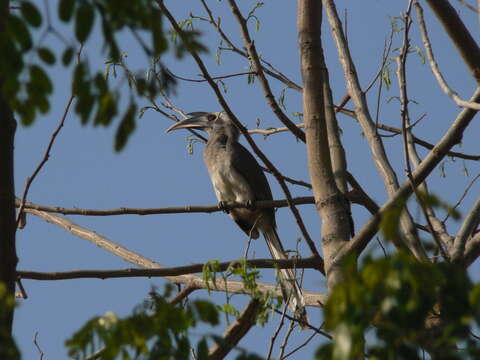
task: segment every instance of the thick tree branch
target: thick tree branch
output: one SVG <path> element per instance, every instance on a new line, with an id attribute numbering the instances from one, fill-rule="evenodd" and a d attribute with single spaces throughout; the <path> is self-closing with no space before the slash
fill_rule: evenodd
<path id="1" fill-rule="evenodd" d="M 306 132 L 308 166 L 317 209 L 322 221 L 321 225 L 322 243 L 328 287 L 330 291 L 342 278 L 342 267 L 333 262 L 334 255 L 338 250 L 350 237 L 350 220 L 347 202 L 337 186 L 332 169 L 326 120 L 325 97 L 324 91 L 328 87 L 321 38 L 322 7 L 320 2 L 315 0 L 298 0 L 297 5 L 297 24 L 302 78 L 304 86 L 303 97 L 303 108 Z M 334 124 L 335 120 L 331 119 L 331 131 L 337 131 Z M 337 164 L 339 169 L 345 169 L 344 164 Z M 341 186 L 345 189 L 343 181 Z"/>
<path id="2" fill-rule="evenodd" d="M 126 261 L 144 268 L 155 269 L 164 268 L 164 266 L 156 262 L 126 248 L 119 244 L 95 232 L 85 228 L 63 217 L 32 209 L 25 209 L 26 212 L 31 213 L 42 218 L 48 222 L 63 228 L 74 235 L 89 241 L 119 257 Z M 164 278 L 175 283 L 183 284 L 201 289 L 208 289 L 216 291 L 245 294 L 250 294 L 251 290 L 245 288 L 243 282 L 234 280 L 211 282 L 204 281 L 201 277 L 194 275 L 180 275 L 176 276 L 164 276 Z M 307 306 L 321 306 L 326 300 L 326 296 L 315 292 L 303 291 L 303 293 Z M 281 291 L 274 285 L 257 282 L 258 290 L 263 293 L 272 292 L 281 296 Z"/>
<path id="3" fill-rule="evenodd" d="M 228 327 L 223 335 L 223 338 L 221 342 L 217 342 L 209 351 L 208 360 L 220 360 L 225 358 L 228 354 L 248 332 L 255 324 L 259 312 L 262 306 L 261 302 L 257 299 L 252 298 L 246 307 L 236 320 Z"/>
<path id="4" fill-rule="evenodd" d="M 14 139 L 16 126 L 16 122 L 11 109 L 3 91 L 6 78 L 9 74 L 0 74 L 0 118 L 0 285 L 2 293 L 7 301 L 13 302 L 15 295 L 15 276 L 18 259 L 16 253 L 15 233 L 16 229 L 15 216 L 14 166 Z M 10 345 L 14 343 L 11 334 L 14 311 L 12 306 L 1 305 L 0 310 L 0 357 L 6 356 L 4 352 Z M 5 32 L 5 28 L 9 13 L 9 6 L 10 2 L 7 0 L 0 3 L 0 33 Z"/>
<path id="5" fill-rule="evenodd" d="M 426 0 L 428 4 L 442 24 L 471 72 L 479 85 L 480 85 L 480 62 L 477 60 L 480 59 L 480 48 L 462 21 L 454 7 L 450 4 L 448 0 Z"/>
<path id="6" fill-rule="evenodd" d="M 355 66 L 351 57 L 349 49 L 333 0 L 323 0 L 334 38 L 336 43 L 340 61 L 343 67 L 345 79 L 346 79 L 348 91 L 356 108 L 355 113 L 369 144 L 375 163 L 381 175 L 390 198 L 395 194 L 399 187 L 397 176 L 389 162 L 381 139 L 378 134 L 374 123 L 369 112 L 365 94 L 361 89 Z M 419 259 L 424 260 L 429 260 L 419 240 L 414 223 L 407 209 L 401 214 L 400 226 L 406 239 L 406 244 L 412 253 Z M 403 243 L 397 242 L 397 246 L 402 247 Z"/>

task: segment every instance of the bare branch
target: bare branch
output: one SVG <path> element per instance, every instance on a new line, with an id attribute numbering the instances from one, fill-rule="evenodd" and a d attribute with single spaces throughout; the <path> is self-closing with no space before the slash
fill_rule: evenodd
<path id="1" fill-rule="evenodd" d="M 262 88 L 267 102 L 279 119 L 295 136 L 303 142 L 305 142 L 305 133 L 298 128 L 286 115 L 281 109 L 274 97 L 267 79 L 264 74 L 254 42 L 251 40 L 246 21 L 240 12 L 235 0 L 228 0 L 233 14 L 239 23 L 243 39 L 244 39 L 245 46 L 248 51 L 249 57 L 250 60 L 256 73 Z"/>
<path id="2" fill-rule="evenodd" d="M 44 354 L 44 353 L 38 343 L 37 339 L 38 335 L 38 331 L 36 331 L 34 337 L 33 342 L 35 346 L 36 347 L 39 354 L 39 360 L 43 360 Z"/>
<path id="3" fill-rule="evenodd" d="M 448 0 L 426 0 L 428 4 L 442 24 L 471 72 L 479 85 L 480 85 L 480 62 L 477 60 L 480 59 L 480 49 L 476 41 L 472 36 L 462 21 L 454 7 L 450 4 Z"/>
<path id="4" fill-rule="evenodd" d="M 417 185 L 425 180 L 426 178 L 442 160 L 450 149 L 460 141 L 464 132 L 477 112 L 470 109 L 463 109 L 442 138 L 429 153 L 414 172 L 412 176 L 414 185 Z M 340 260 L 345 256 L 352 252 L 360 253 L 365 247 L 377 231 L 382 215 L 396 205 L 400 199 L 407 199 L 411 194 L 412 189 L 409 182 L 403 184 L 393 196 L 383 205 L 378 213 L 372 217 L 360 230 L 356 235 L 337 255 L 337 259 Z M 470 101 L 480 102 L 480 88 L 477 88 Z"/>
<path id="5" fill-rule="evenodd" d="M 126 248 L 119 244 L 95 232 L 85 228 L 63 217 L 32 209 L 25 209 L 26 212 L 31 213 L 44 219 L 48 222 L 61 227 L 76 236 L 89 241 L 119 257 L 129 262 L 145 268 L 154 269 L 164 268 L 164 266 L 156 262 Z M 222 292 L 227 291 L 231 293 L 250 294 L 251 290 L 245 288 L 243 282 L 234 280 L 211 282 L 204 281 L 201 277 L 194 275 L 180 275 L 176 276 L 163 276 L 174 283 L 184 284 L 188 286 L 195 286 L 201 289 L 208 289 Z M 321 306 L 326 300 L 326 296 L 315 292 L 303 291 L 304 298 L 307 306 Z M 263 293 L 273 292 L 281 297 L 281 291 L 274 285 L 257 282 L 258 290 Z"/>
<path id="6" fill-rule="evenodd" d="M 480 222 L 480 197 L 478 197 L 472 208 L 464 220 L 456 237 L 454 242 L 454 246 L 452 250 L 452 261 L 460 261 L 464 253 L 465 247 L 467 240 L 472 234 L 475 230 Z"/>
<path id="7" fill-rule="evenodd" d="M 255 72 L 249 71 L 247 72 L 243 72 L 218 76 L 212 76 L 212 79 L 215 80 L 223 79 L 248 75 L 256 74 Z M 172 76 L 173 77 L 178 79 L 181 80 L 189 82 L 197 82 L 199 83 L 208 81 L 205 79 L 194 79 L 183 77 L 180 76 L 175 74 L 169 70 L 169 72 Z"/>
<path id="8" fill-rule="evenodd" d="M 216 343 L 209 351 L 208 360 L 220 360 L 225 358 L 228 354 L 248 332 L 251 328 L 251 327 L 255 325 L 258 314 L 262 306 L 260 301 L 257 299 L 251 299 L 247 306 L 234 323 L 229 326 L 225 332 L 221 343 Z"/>
<path id="9" fill-rule="evenodd" d="M 219 23 L 215 21 L 214 17 L 212 12 L 208 6 L 205 0 L 200 0 L 203 6 L 209 17 L 207 21 L 211 23 L 218 33 L 222 40 L 226 42 L 229 48 L 221 50 L 229 50 L 234 52 L 242 56 L 247 59 L 249 58 L 248 53 L 240 49 L 236 46 L 233 43 L 224 32 L 221 27 Z M 262 69 L 265 73 L 274 78 L 278 80 L 288 86 L 288 87 L 298 91 L 302 91 L 302 88 L 279 71 L 273 67 L 273 65 L 266 61 L 262 57 L 261 62 L 264 64 L 270 68 L 268 68 L 262 65 Z"/>
<path id="10" fill-rule="evenodd" d="M 409 100 L 407 93 L 406 74 L 406 65 L 408 53 L 410 47 L 409 36 L 409 32 L 412 20 L 410 16 L 413 0 L 410 0 L 404 16 L 405 27 L 404 28 L 403 45 L 397 58 L 397 75 L 400 92 L 402 127 L 402 131 L 404 148 L 405 160 L 407 175 L 411 185 L 427 223 L 429 231 L 433 238 L 444 259 L 448 261 L 449 257 L 444 247 L 448 245 L 450 240 L 450 236 L 446 232 L 444 225 L 438 220 L 431 206 L 426 205 L 416 186 L 413 184 L 411 161 L 416 169 L 421 162 L 412 139 L 412 128 L 410 124 L 410 119 L 408 106 Z M 426 194 L 428 194 L 428 189 L 426 181 L 419 184 L 419 188 Z M 440 233 L 444 235 L 442 239 Z"/>
<path id="11" fill-rule="evenodd" d="M 330 115 L 330 133 L 337 131 L 334 115 L 326 109 L 326 98 L 329 103 L 331 99 L 325 92 L 329 87 L 321 40 L 322 4 L 315 0 L 300 0 L 297 6 L 297 18 L 298 40 L 300 55 L 302 80 L 304 85 L 303 98 L 303 109 L 306 127 L 307 159 L 310 178 L 318 212 L 322 220 L 321 238 L 329 291 L 343 279 L 342 268 L 333 262 L 334 255 L 343 244 L 349 240 L 351 231 L 348 205 L 344 195 L 340 191 L 334 176 L 331 157 L 330 139 L 335 140 L 337 136 L 328 136 L 326 115 Z M 337 158 L 337 169 L 345 170 L 345 162 Z M 342 175 L 339 182 L 345 191 L 346 186 Z M 337 141 L 337 144 L 331 144 L 342 147 Z"/>
<path id="12" fill-rule="evenodd" d="M 468 193 L 471 188 L 474 184 L 480 177 L 480 173 L 479 173 L 472 179 L 465 189 L 463 193 L 454 205 L 453 204 L 452 210 L 453 210 L 457 209 Z M 445 217 L 442 221 L 444 224 L 450 216 L 452 212 L 448 212 Z"/>
<path id="13" fill-rule="evenodd" d="M 381 138 L 378 136 L 375 125 L 369 112 L 365 94 L 361 89 L 355 66 L 351 57 L 348 45 L 346 41 L 334 2 L 331 0 L 323 0 L 332 32 L 336 43 L 340 61 L 343 67 L 345 79 L 346 79 L 348 91 L 355 105 L 357 118 L 367 139 L 374 158 L 375 164 L 385 184 L 389 197 L 392 198 L 398 189 L 399 185 L 397 177 L 387 157 Z M 407 209 L 402 214 L 400 220 L 400 226 L 406 239 L 406 245 L 417 258 L 427 261 L 428 258 L 419 240 L 412 218 Z M 403 243 L 397 242 L 397 246 L 402 247 Z"/>
<path id="14" fill-rule="evenodd" d="M 477 232 L 476 234 L 469 239 L 467 241 L 466 245 L 463 259 L 464 267 L 467 268 L 480 256 L 480 232 Z"/>
<path id="15" fill-rule="evenodd" d="M 28 194 L 30 188 L 32 184 L 36 177 L 49 159 L 51 150 L 56 139 L 59 133 L 63 126 L 74 98 L 73 92 L 69 98 L 63 114 L 58 125 L 52 134 L 42 159 L 32 174 L 32 175 L 27 178 L 23 194 L 21 199 L 16 222 L 17 229 L 21 222 L 24 212 L 24 208 Z"/>
<path id="16" fill-rule="evenodd" d="M 51 213 L 57 213 L 65 215 L 101 216 L 128 215 L 144 215 L 167 214 L 190 213 L 212 213 L 216 212 L 229 211 L 236 208 L 241 208 L 253 206 L 260 209 L 267 208 L 280 208 L 289 206 L 287 200 L 272 200 L 268 201 L 257 201 L 252 204 L 240 203 L 226 203 L 221 206 L 217 205 L 199 206 L 192 205 L 155 208 L 130 208 L 124 207 L 113 209 L 98 210 L 96 209 L 70 208 L 55 206 L 49 206 L 37 204 L 29 202 L 25 202 L 25 209 L 38 210 Z M 314 204 L 314 197 L 298 197 L 291 200 L 292 204 L 300 205 L 309 204 Z M 16 207 L 20 206 L 20 200 L 16 199 Z"/>
<path id="17" fill-rule="evenodd" d="M 478 14 L 479 14 L 479 10 L 477 10 L 474 6 L 470 4 L 465 0 L 456 0 L 463 6 L 464 6 L 470 10 Z"/>
<path id="18" fill-rule="evenodd" d="M 17 271 L 17 276 L 22 279 L 41 280 L 58 280 L 81 279 L 91 278 L 96 279 L 130 278 L 133 277 L 166 277 L 193 274 L 202 272 L 206 264 L 194 264 L 190 265 L 173 267 L 167 267 L 151 269 L 141 269 L 133 268 L 117 270 L 79 270 L 60 272 L 47 272 L 25 271 L 21 270 Z M 318 269 L 318 259 L 312 257 L 304 259 L 295 259 L 297 258 L 276 260 L 270 259 L 255 259 L 245 260 L 245 266 L 259 268 L 307 268 Z M 219 263 L 217 268 L 219 272 L 230 270 L 243 266 L 239 259 L 225 262 Z"/>
<path id="19" fill-rule="evenodd" d="M 449 87 L 446 81 L 440 71 L 438 65 L 435 60 L 425 23 L 422 7 L 416 1 L 415 5 L 420 31 L 428 60 L 432 71 L 439 85 L 442 90 L 446 94 L 459 106 L 476 110 L 480 110 L 480 104 L 467 101 L 461 99 L 459 95 L 453 90 Z M 478 58 L 477 61 L 478 64 Z"/>

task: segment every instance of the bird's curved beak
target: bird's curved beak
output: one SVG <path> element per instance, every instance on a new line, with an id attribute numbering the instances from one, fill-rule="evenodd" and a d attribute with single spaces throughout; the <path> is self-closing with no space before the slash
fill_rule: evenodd
<path id="1" fill-rule="evenodd" d="M 192 116 L 194 117 L 190 118 L 178 122 L 169 127 L 166 131 L 167 133 L 178 129 L 193 128 L 201 130 L 204 130 L 208 125 L 208 121 L 205 115 L 203 113 L 202 115 Z"/>

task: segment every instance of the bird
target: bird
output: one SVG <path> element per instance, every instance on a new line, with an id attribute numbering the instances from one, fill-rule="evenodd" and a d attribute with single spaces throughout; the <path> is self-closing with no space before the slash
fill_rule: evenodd
<path id="1" fill-rule="evenodd" d="M 253 206 L 255 201 L 265 201 L 273 199 L 272 192 L 265 174 L 253 155 L 239 142 L 240 131 L 225 112 L 192 112 L 187 119 L 179 121 L 168 128 L 167 132 L 182 129 L 197 129 L 207 133 L 208 139 L 203 154 L 203 158 L 211 180 L 220 208 L 231 202 L 244 203 L 246 207 L 232 209 L 228 211 L 229 215 L 243 231 L 252 239 L 257 239 L 261 231 L 273 259 L 288 259 L 276 229 L 275 212 L 273 208 L 266 208 L 258 209 Z M 306 313 L 304 296 L 292 269 L 281 269 L 276 272 L 284 300 L 303 328 L 308 321 Z"/>

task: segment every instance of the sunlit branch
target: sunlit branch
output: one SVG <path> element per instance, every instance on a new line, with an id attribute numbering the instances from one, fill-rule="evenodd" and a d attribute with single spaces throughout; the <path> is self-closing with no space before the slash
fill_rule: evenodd
<path id="1" fill-rule="evenodd" d="M 25 209 L 25 211 L 40 217 L 48 222 L 58 226 L 78 237 L 91 242 L 130 263 L 149 269 L 157 269 L 166 267 L 133 251 L 93 231 L 79 225 L 66 218 L 41 211 L 30 209 Z M 164 276 L 164 278 L 174 283 L 183 284 L 201 289 L 208 289 L 215 291 L 245 294 L 250 294 L 251 290 L 247 289 L 242 281 L 232 280 L 212 282 L 204 281 L 200 276 L 192 275 L 180 275 L 176 276 Z M 303 293 L 307 306 L 321 306 L 326 299 L 325 295 L 313 292 L 303 291 Z M 257 282 L 258 291 L 265 293 L 272 292 L 277 295 L 281 296 L 281 290 L 275 285 Z"/>

